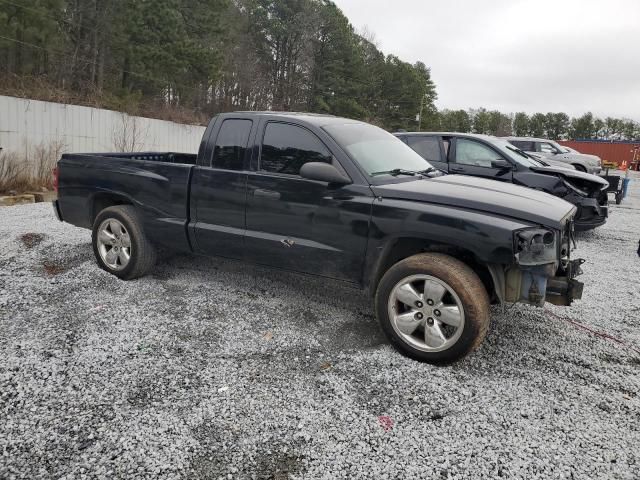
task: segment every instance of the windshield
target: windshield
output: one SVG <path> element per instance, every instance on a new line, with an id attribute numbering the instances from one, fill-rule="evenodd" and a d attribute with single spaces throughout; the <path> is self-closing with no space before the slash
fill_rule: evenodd
<path id="1" fill-rule="evenodd" d="M 500 138 L 493 137 L 489 141 L 504 154 L 514 161 L 521 165 L 528 167 L 539 167 L 541 163 L 507 141 Z"/>
<path id="2" fill-rule="evenodd" d="M 368 124 L 358 123 L 349 124 L 331 125 L 323 127 L 347 153 L 369 175 L 400 170 L 413 171 L 423 171 L 433 167 L 432 165 L 399 139 L 382 129 Z"/>
<path id="3" fill-rule="evenodd" d="M 561 153 L 567 153 L 569 152 L 565 152 L 565 147 L 561 145 L 555 141 L 550 141 L 551 145 L 552 145 Z"/>
<path id="4" fill-rule="evenodd" d="M 549 166 L 549 164 L 545 161 L 540 158 L 530 155 L 528 155 L 531 161 L 541 166 Z"/>

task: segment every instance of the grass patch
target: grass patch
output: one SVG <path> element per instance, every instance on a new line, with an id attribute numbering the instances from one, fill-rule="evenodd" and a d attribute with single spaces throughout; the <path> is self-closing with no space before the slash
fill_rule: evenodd
<path id="1" fill-rule="evenodd" d="M 30 191 L 49 190 L 53 189 L 53 170 L 64 148 L 64 144 L 58 141 L 34 146 L 26 144 L 22 154 L 0 151 L 0 194 L 16 194 Z"/>

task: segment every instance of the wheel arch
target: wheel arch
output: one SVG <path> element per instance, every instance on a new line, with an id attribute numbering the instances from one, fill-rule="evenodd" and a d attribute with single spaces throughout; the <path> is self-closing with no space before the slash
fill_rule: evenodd
<path id="1" fill-rule="evenodd" d="M 135 205 L 132 199 L 123 194 L 114 192 L 98 192 L 91 197 L 89 201 L 89 225 L 92 225 L 99 213 L 106 208 L 118 205 Z"/>
<path id="2" fill-rule="evenodd" d="M 385 273 L 396 263 L 413 255 L 424 253 L 442 253 L 455 258 L 471 268 L 479 277 L 484 285 L 490 298 L 497 299 L 494 277 L 486 264 L 478 259 L 474 252 L 466 248 L 459 246 L 418 237 L 404 236 L 391 239 L 384 246 L 381 254 L 366 283 L 367 290 L 370 296 L 374 296 L 378 283 Z"/>

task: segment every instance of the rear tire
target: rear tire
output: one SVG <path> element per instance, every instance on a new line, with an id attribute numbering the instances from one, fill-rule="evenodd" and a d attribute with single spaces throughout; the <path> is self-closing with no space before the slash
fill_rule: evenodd
<path id="1" fill-rule="evenodd" d="M 436 364 L 449 364 L 462 358 L 478 347 L 485 338 L 490 322 L 490 300 L 482 281 L 470 267 L 455 258 L 440 253 L 424 253 L 407 258 L 393 265 L 385 274 L 378 285 L 375 298 L 376 315 L 385 334 L 393 346 L 405 356 L 419 361 Z"/>
<path id="2" fill-rule="evenodd" d="M 586 173 L 587 171 L 585 167 L 583 165 L 579 164 L 573 164 L 573 165 L 577 171 L 583 172 Z"/>
<path id="3" fill-rule="evenodd" d="M 127 280 L 138 278 L 147 274 L 154 264 L 156 259 L 155 247 L 150 243 L 144 232 L 141 220 L 135 208 L 130 205 L 119 205 L 106 208 L 97 215 L 94 222 L 92 232 L 92 243 L 95 257 L 99 267 L 108 272 L 122 279 Z"/>

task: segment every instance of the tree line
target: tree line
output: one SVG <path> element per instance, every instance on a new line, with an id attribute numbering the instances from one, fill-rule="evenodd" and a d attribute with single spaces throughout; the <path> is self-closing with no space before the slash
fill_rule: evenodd
<path id="1" fill-rule="evenodd" d="M 238 110 L 280 110 L 320 112 L 366 120 L 391 130 L 414 127 L 417 112 L 435 112 L 436 91 L 428 68 L 422 63 L 411 64 L 379 50 L 372 34 L 356 32 L 339 8 L 330 0 L 152 0 L 0 0 L 0 92 L 45 97 L 59 96 L 70 101 L 162 117 L 179 112 L 200 122 L 218 112 Z"/>
<path id="2" fill-rule="evenodd" d="M 603 119 L 596 117 L 590 112 L 578 117 L 570 118 L 567 114 L 562 112 L 536 113 L 529 115 L 523 112 L 512 114 L 506 114 L 495 110 L 489 111 L 484 108 L 472 110 L 444 110 L 431 114 L 426 123 L 427 129 L 446 131 L 468 132 L 500 136 L 526 136 L 547 138 L 556 140 L 563 139 L 624 140 L 640 140 L 640 124 L 632 120 L 609 117 Z"/>
<path id="3" fill-rule="evenodd" d="M 572 119 L 565 113 L 508 114 L 483 108 L 468 110 L 437 110 L 434 103 L 438 95 L 428 67 L 423 62 L 412 64 L 378 50 L 373 33 L 355 31 L 337 5 L 327 0 L 0 0 L 0 93 L 39 99 L 78 103 L 178 121 L 203 123 L 215 113 L 237 110 L 282 110 L 319 112 L 365 120 L 391 130 L 437 130 L 559 138 L 640 139 L 640 125 L 635 121 L 608 117 L 600 120 L 589 113 Z"/>

